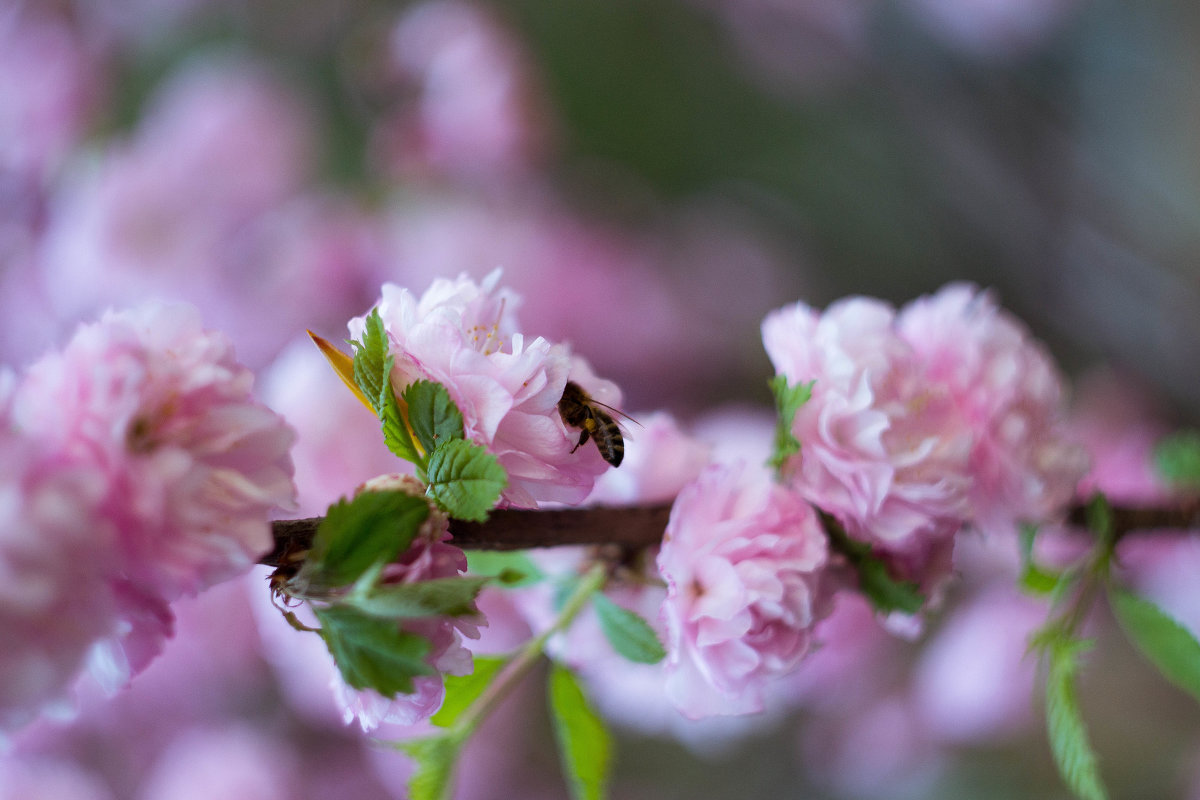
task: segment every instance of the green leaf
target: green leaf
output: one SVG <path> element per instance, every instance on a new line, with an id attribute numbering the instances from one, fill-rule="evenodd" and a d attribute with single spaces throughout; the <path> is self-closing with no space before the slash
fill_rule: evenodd
<path id="1" fill-rule="evenodd" d="M 383 584 L 376 587 L 364 596 L 353 598 L 352 602 L 358 608 L 371 615 L 391 619 L 436 616 L 465 616 L 479 613 L 474 602 L 482 587 L 495 579 L 489 577 L 452 577 L 405 583 Z"/>
<path id="2" fill-rule="evenodd" d="M 386 446 L 394 455 L 422 467 L 426 462 L 415 446 L 403 413 L 395 395 L 388 382 L 387 389 L 379 398 L 378 412 Z M 395 358 L 389 355 L 386 362 L 386 369 L 389 375 Z"/>
<path id="3" fill-rule="evenodd" d="M 925 598 L 916 583 L 897 579 L 892 576 L 885 562 L 875 555 L 870 544 L 852 539 L 830 514 L 820 513 L 823 525 L 829 537 L 831 549 L 843 555 L 857 574 L 860 592 L 869 599 L 877 612 L 884 614 L 896 612 L 916 615 L 924 606 Z"/>
<path id="4" fill-rule="evenodd" d="M 1020 558 L 1022 566 L 1029 565 L 1033 560 L 1033 552 L 1036 536 L 1039 531 L 1039 525 L 1032 523 L 1024 522 L 1019 525 L 1019 544 Z"/>
<path id="5" fill-rule="evenodd" d="M 569 576 L 561 576 L 556 579 L 553 593 L 551 599 L 552 607 L 556 614 L 562 612 L 568 601 L 576 592 L 579 588 L 582 582 L 582 576 L 578 575 L 573 575 Z"/>
<path id="6" fill-rule="evenodd" d="M 361 341 L 351 341 L 354 350 L 353 367 L 354 378 L 356 383 L 373 406 L 377 414 L 380 415 L 380 399 L 384 394 L 385 387 L 391 394 L 390 377 L 391 367 L 395 362 L 389 363 L 389 341 L 384 324 L 376 307 L 366 318 Z"/>
<path id="7" fill-rule="evenodd" d="M 429 505 L 424 497 L 414 496 L 398 490 L 364 491 L 351 500 L 342 499 L 330 507 L 317 529 L 305 573 L 312 582 L 325 586 L 343 586 L 353 582 L 377 561 L 390 562 L 408 548 L 429 513 Z"/>
<path id="8" fill-rule="evenodd" d="M 1200 701 L 1200 644 L 1191 632 L 1154 603 L 1121 589 L 1115 589 L 1109 592 L 1110 603 L 1120 624 L 1126 635 L 1142 653 L 1168 680 Z"/>
<path id="9" fill-rule="evenodd" d="M 792 431 L 794 418 L 799 409 L 810 399 L 815 381 L 789 386 L 786 376 L 777 375 L 769 380 L 769 386 L 773 394 L 778 412 L 773 450 L 767 463 L 777 472 L 781 470 L 789 457 L 799 452 L 802 445 L 795 437 Z"/>
<path id="10" fill-rule="evenodd" d="M 603 633 L 614 650 L 625 658 L 635 663 L 654 664 L 665 658 L 666 653 L 653 629 L 641 616 L 616 604 L 604 595 L 597 593 L 592 599 Z"/>
<path id="11" fill-rule="evenodd" d="M 1061 635 L 1046 644 L 1048 663 L 1046 690 L 1047 727 L 1052 753 L 1060 774 L 1070 789 L 1082 800 L 1105 800 L 1107 794 L 1099 774 L 1097 759 L 1088 738 L 1086 729 L 1078 704 L 1076 689 L 1076 679 L 1079 668 L 1078 655 L 1089 647 L 1089 643 L 1073 640 Z"/>
<path id="12" fill-rule="evenodd" d="M 1089 501 L 1086 508 L 1086 516 L 1088 529 L 1096 535 L 1097 539 L 1103 542 L 1112 542 L 1115 528 L 1112 509 L 1106 497 L 1101 493 L 1095 493 Z"/>
<path id="13" fill-rule="evenodd" d="M 1046 570 L 1031 563 L 1026 566 L 1019 579 L 1019 585 L 1021 589 L 1030 594 L 1039 596 L 1052 595 L 1060 585 L 1061 575 L 1057 573 Z"/>
<path id="14" fill-rule="evenodd" d="M 430 457 L 427 470 L 429 493 L 439 505 L 453 518 L 482 522 L 499 499 L 500 493 L 507 484 L 507 475 L 494 456 L 482 447 L 461 438 L 441 443 Z"/>
<path id="15" fill-rule="evenodd" d="M 408 420 L 415 436 L 427 453 L 433 453 L 441 442 L 463 438 L 464 432 L 462 415 L 443 385 L 427 380 L 419 380 L 404 389 L 402 396 L 408 408 Z"/>
<path id="16" fill-rule="evenodd" d="M 1058 572 L 1045 569 L 1034 562 L 1033 557 L 1034 542 L 1039 529 L 1037 525 L 1032 523 L 1022 523 L 1019 527 L 1020 556 L 1022 569 L 1018 582 L 1019 587 L 1028 593 L 1036 595 L 1047 595 L 1053 593 L 1058 586 L 1061 576 Z"/>
<path id="17" fill-rule="evenodd" d="M 497 577 L 509 588 L 522 588 L 544 581 L 546 576 L 530 558 L 527 554 L 519 551 L 497 551 L 469 550 L 467 556 L 469 573 L 484 577 Z"/>
<path id="18" fill-rule="evenodd" d="M 449 675 L 445 676 L 445 699 L 440 710 L 429 720 L 435 725 L 446 728 L 452 727 L 464 712 L 479 698 L 502 668 L 508 663 L 508 659 L 488 656 L 475 656 L 473 672 L 469 675 L 461 676 Z"/>
<path id="19" fill-rule="evenodd" d="M 390 353 L 388 334 L 376 307 L 367 317 L 361 341 L 350 342 L 354 350 L 353 365 L 354 381 L 370 404 L 381 422 L 385 443 L 390 451 L 402 459 L 418 464 L 422 463 L 420 455 L 415 447 L 404 416 L 391 385 L 391 373 L 395 364 L 394 356 Z"/>
<path id="20" fill-rule="evenodd" d="M 894 579 L 883 562 L 872 556 L 859 561 L 856 565 L 860 589 L 871 602 L 876 611 L 883 613 L 901 612 L 910 615 L 919 613 L 925 602 L 925 598 L 916 583 Z"/>
<path id="21" fill-rule="evenodd" d="M 1157 444 L 1154 453 L 1154 461 L 1160 475 L 1168 482 L 1182 487 L 1194 489 L 1200 488 L 1200 430 L 1186 430 L 1167 436 Z"/>
<path id="22" fill-rule="evenodd" d="M 600 800 L 606 796 L 612 753 L 611 737 L 604 724 L 588 702 L 581 687 L 572 672 L 558 664 L 554 664 L 549 677 L 549 697 L 556 740 L 560 756 L 573 800 Z"/>
<path id="23" fill-rule="evenodd" d="M 357 689 L 373 689 L 383 696 L 391 698 L 398 693 L 410 694 L 414 691 L 413 678 L 422 675 L 431 675 L 436 673 L 424 660 L 430 649 L 429 641 L 417 635 L 400 630 L 396 622 L 377 618 L 348 605 L 332 605 L 323 608 L 314 606 L 314 612 L 321 624 L 321 635 L 347 684 Z"/>
<path id="24" fill-rule="evenodd" d="M 416 770 L 408 781 L 409 800 L 450 800 L 454 769 L 464 738 L 451 734 L 396 742 L 395 746 L 416 761 Z"/>

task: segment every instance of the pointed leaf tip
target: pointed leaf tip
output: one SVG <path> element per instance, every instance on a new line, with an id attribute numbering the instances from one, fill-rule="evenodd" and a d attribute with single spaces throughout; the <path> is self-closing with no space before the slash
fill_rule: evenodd
<path id="1" fill-rule="evenodd" d="M 327 340 L 311 331 L 307 330 L 309 337 L 313 341 L 337 374 L 363 404 L 374 415 L 375 409 L 358 386 L 354 377 L 353 358 L 341 351 Z"/>

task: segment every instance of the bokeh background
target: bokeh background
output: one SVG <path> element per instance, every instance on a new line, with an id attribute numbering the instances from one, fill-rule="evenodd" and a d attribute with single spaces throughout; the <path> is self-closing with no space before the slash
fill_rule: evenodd
<path id="1" fill-rule="evenodd" d="M 156 298 L 193 302 L 258 374 L 260 393 L 300 430 L 297 475 L 308 514 L 367 477 L 392 468 L 373 429 L 303 337 L 307 327 L 337 342 L 387 279 L 421 290 L 435 277 L 504 269 L 504 280 L 526 296 L 520 314 L 525 331 L 567 341 L 625 389 L 627 409 L 667 408 L 687 422 L 729 432 L 770 405 L 758 325 L 766 311 L 800 298 L 817 306 L 856 292 L 902 302 L 957 279 L 988 286 L 1048 344 L 1074 382 L 1081 426 L 1115 495 L 1152 492 L 1143 461 L 1155 436 L 1200 417 L 1200 10 L 1177 0 L 545 0 L 393 2 L 378 0 L 5 0 L 0 6 L 0 361 L 19 368 L 104 309 Z M 1006 554 L 969 552 L 946 610 L 915 643 L 886 634 L 854 603 L 838 609 L 823 650 L 797 680 L 788 714 L 700 729 L 621 723 L 614 798 L 1065 797 L 1048 755 L 1022 647 L 1044 610 L 1012 590 Z M 0 760 L 0 798 L 401 798 L 405 761 L 339 720 L 318 641 L 299 643 L 268 606 L 262 573 L 179 604 L 176 637 L 161 658 L 114 699 L 83 687 L 79 715 L 23 731 Z M 1082 701 L 1116 797 L 1200 797 L 1200 709 L 1145 668 L 1099 611 Z M 462 798 L 564 797 L 539 692 L 534 688 L 496 720 L 498 745 L 479 744 L 462 774 Z M 1200 630 L 1200 549 L 1167 537 L 1125 552 L 1126 578 Z"/>

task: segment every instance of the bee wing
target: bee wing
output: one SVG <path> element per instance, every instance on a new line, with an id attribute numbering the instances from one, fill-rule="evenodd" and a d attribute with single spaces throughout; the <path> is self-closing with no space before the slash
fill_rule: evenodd
<path id="1" fill-rule="evenodd" d="M 640 422 L 623 412 L 604 403 L 592 399 L 590 402 L 594 405 L 604 409 L 622 421 L 627 421 L 639 427 L 643 427 Z"/>

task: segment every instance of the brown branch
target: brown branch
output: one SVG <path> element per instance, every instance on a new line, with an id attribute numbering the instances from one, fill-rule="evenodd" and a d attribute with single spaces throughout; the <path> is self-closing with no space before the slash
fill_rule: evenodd
<path id="1" fill-rule="evenodd" d="M 1200 530 L 1200 498 L 1192 498 L 1171 506 L 1112 506 L 1114 533 L 1116 540 L 1129 533 L 1143 532 Z M 1087 527 L 1088 521 L 1087 505 L 1076 505 L 1070 509 L 1066 522 L 1072 526 Z"/>
<path id="2" fill-rule="evenodd" d="M 484 524 L 451 520 L 450 529 L 454 543 L 466 549 L 491 550 L 515 550 L 540 547 L 611 544 L 630 549 L 640 549 L 660 542 L 669 517 L 670 503 L 649 506 L 627 507 L 595 507 L 541 510 L 502 509 L 492 511 Z M 275 521 L 274 525 L 275 549 L 260 560 L 260 564 L 277 567 L 291 555 L 308 549 L 321 519 L 317 518 Z"/>
<path id="3" fill-rule="evenodd" d="M 637 549 L 659 544 L 669 516 L 670 503 L 648 506 L 622 507 L 595 507 L 543 510 L 494 510 L 486 523 L 451 521 L 450 528 L 454 543 L 466 549 L 506 550 L 573 545 L 615 545 L 628 549 Z M 1131 532 L 1173 530 L 1200 530 L 1200 500 L 1193 499 L 1168 507 L 1113 506 L 1115 534 L 1118 538 Z M 321 517 L 276 521 L 273 525 L 275 549 L 260 560 L 260 564 L 276 566 L 294 559 L 309 548 Z M 1086 527 L 1086 508 L 1081 505 L 1072 508 L 1067 517 L 1068 524 Z"/>

